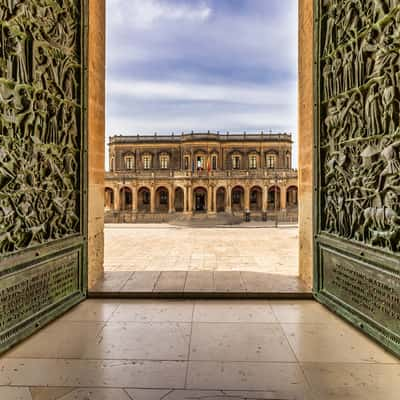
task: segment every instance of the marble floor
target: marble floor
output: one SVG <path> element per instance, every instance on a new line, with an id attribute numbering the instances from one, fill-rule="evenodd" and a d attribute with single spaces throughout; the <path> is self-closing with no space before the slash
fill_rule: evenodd
<path id="1" fill-rule="evenodd" d="M 265 399 L 286 400 L 398 400 L 400 391 L 400 363 L 397 359 L 314 301 L 218 300 L 87 300 L 50 325 L 0 358 L 0 400 L 7 400 L 261 400 Z"/>

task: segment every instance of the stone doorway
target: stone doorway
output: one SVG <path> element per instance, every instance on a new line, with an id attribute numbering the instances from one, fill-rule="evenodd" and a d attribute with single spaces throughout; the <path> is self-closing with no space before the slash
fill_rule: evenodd
<path id="1" fill-rule="evenodd" d="M 203 213 L 207 211 L 207 190 L 204 188 L 196 188 L 194 191 L 194 208 L 195 212 Z"/>

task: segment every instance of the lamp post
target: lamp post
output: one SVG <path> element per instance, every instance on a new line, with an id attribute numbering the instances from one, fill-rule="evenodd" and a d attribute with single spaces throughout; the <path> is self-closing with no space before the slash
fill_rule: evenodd
<path id="1" fill-rule="evenodd" d="M 278 222 L 277 205 L 277 193 L 278 175 L 275 171 L 274 178 L 274 185 L 275 183 L 274 192 L 274 202 L 275 220 L 275 228 L 279 227 L 278 226 Z"/>

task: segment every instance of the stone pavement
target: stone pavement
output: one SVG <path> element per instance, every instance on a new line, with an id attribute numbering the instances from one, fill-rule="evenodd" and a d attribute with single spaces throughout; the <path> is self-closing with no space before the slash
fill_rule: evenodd
<path id="1" fill-rule="evenodd" d="M 258 223 L 251 223 L 245 225 L 210 228 L 177 227 L 166 224 L 122 224 L 106 225 L 105 234 L 105 276 L 90 291 L 90 297 L 115 297 L 188 298 L 311 298 L 311 288 L 307 287 L 297 276 L 298 248 L 297 227 L 266 228 Z"/>
<path id="2" fill-rule="evenodd" d="M 257 272 L 290 276 L 298 276 L 298 231 L 296 227 L 262 228 L 260 224 L 240 225 L 236 227 L 209 228 L 174 227 L 167 224 L 106 224 L 105 229 L 105 271 L 230 271 Z"/>

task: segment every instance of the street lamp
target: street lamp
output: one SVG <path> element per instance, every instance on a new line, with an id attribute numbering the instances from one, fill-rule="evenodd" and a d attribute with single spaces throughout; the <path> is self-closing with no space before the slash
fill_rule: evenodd
<path id="1" fill-rule="evenodd" d="M 277 187 L 278 181 L 278 175 L 275 171 L 274 178 L 274 185 L 275 183 L 274 192 L 274 202 L 275 220 L 275 228 L 279 227 L 278 226 L 278 222 L 277 205 L 277 192 L 278 185 Z"/>

